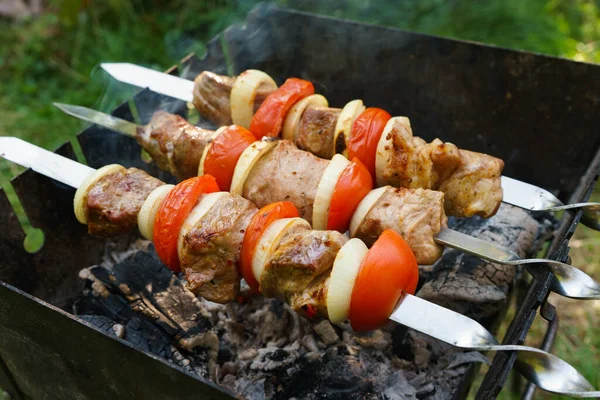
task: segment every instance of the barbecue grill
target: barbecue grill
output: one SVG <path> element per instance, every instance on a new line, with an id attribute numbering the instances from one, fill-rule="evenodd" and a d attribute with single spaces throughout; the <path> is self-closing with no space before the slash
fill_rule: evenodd
<path id="1" fill-rule="evenodd" d="M 342 104 L 349 99 L 362 98 L 368 105 L 385 107 L 392 115 L 409 115 L 415 131 L 427 141 L 439 136 L 464 148 L 491 154 L 506 160 L 505 174 L 553 191 L 564 202 L 586 201 L 593 189 L 600 163 L 600 123 L 594 116 L 599 107 L 600 73 L 599 67 L 560 59 L 361 24 L 260 5 L 248 15 L 245 26 L 233 26 L 209 43 L 205 58 L 190 56 L 169 71 L 191 80 L 204 69 L 221 74 L 235 74 L 248 68 L 262 69 L 280 82 L 290 75 L 310 79 L 332 104 Z M 234 394 L 127 341 L 116 338 L 93 323 L 72 313 L 83 290 L 80 269 L 100 263 L 108 242 L 86 234 L 86 227 L 76 221 L 72 208 L 73 189 L 28 170 L 11 181 L 33 226 L 45 231 L 45 245 L 34 255 L 22 249 L 24 234 L 4 192 L 0 193 L 0 328 L 0 385 L 17 398 L 60 397 L 149 397 L 176 398 L 187 397 L 228 398 Z M 77 135 L 88 164 L 95 168 L 114 163 L 141 168 L 166 181 L 175 180 L 142 159 L 140 147 L 134 139 L 93 126 Z M 551 304 L 546 302 L 553 276 L 549 273 L 538 273 L 529 285 L 502 343 L 522 344 L 538 310 L 550 323 L 544 346 L 550 347 L 558 322 Z M 134 97 L 135 112 L 128 103 L 117 108 L 112 115 L 131 120 L 136 112 L 144 124 L 158 108 L 186 115 L 187 104 L 144 90 Z M 517 356 L 512 353 L 498 353 L 477 394 L 481 398 L 494 398 L 504 386 Z M 549 259 L 568 261 L 568 242 L 581 216 L 579 212 L 565 214 L 548 250 Z M 459 399 L 467 394 L 475 368 L 472 364 L 450 396 Z M 124 249 L 135 237 L 125 237 L 109 243 L 112 249 Z M 72 147 L 65 143 L 56 152 L 74 159 Z M 530 387 L 523 394 L 531 397 Z"/>

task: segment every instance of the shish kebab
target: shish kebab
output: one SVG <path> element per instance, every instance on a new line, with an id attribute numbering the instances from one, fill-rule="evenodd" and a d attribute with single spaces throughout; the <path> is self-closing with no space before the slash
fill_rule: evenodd
<path id="1" fill-rule="evenodd" d="M 350 237 L 358 237 L 368 245 L 374 243 L 384 229 L 393 229 L 405 239 L 414 253 L 419 264 L 434 263 L 442 254 L 444 244 L 484 259 L 503 264 L 521 264 L 539 262 L 550 267 L 557 279 L 552 290 L 569 297 L 591 299 L 600 298 L 600 286 L 581 271 L 569 265 L 549 260 L 522 259 L 508 249 L 463 234 L 447 228 L 447 218 L 444 212 L 442 193 L 434 190 L 384 187 L 369 192 L 372 183 L 368 173 L 358 160 L 348 161 L 340 155 L 335 155 L 332 161 L 317 158 L 310 153 L 297 149 L 291 142 L 284 140 L 255 141 L 251 133 L 239 126 L 234 125 L 210 132 L 212 139 L 201 142 L 202 157 L 198 168 L 199 174 L 208 173 L 214 174 L 220 187 L 242 196 L 260 207 L 277 201 L 290 200 L 300 211 L 300 216 L 313 223 L 313 228 L 343 231 L 349 228 Z M 142 133 L 141 140 L 146 141 L 148 129 L 139 129 L 135 124 L 77 106 L 58 105 L 78 115 L 97 115 L 92 118 L 107 126 L 136 133 Z M 179 137 L 199 128 L 191 126 L 179 116 L 158 111 L 155 116 L 159 122 L 185 126 Z M 164 161 L 178 158 L 159 157 L 164 165 L 170 165 Z M 90 230 L 98 234 L 94 224 L 90 224 Z M 159 144 L 152 151 L 164 151 Z M 157 128 L 152 132 L 164 132 L 165 128 Z M 312 173 L 314 169 L 321 170 L 321 175 Z"/>
<path id="2" fill-rule="evenodd" d="M 518 351 L 517 370 L 541 388 L 552 392 L 584 397 L 596 396 L 600 394 L 568 363 L 540 349 L 518 345 L 500 345 L 489 331 L 472 319 L 414 296 L 418 280 L 418 270 L 414 256 L 399 234 L 386 229 L 369 250 L 360 239 L 348 239 L 337 231 L 313 231 L 305 220 L 298 218 L 299 212 L 289 201 L 272 204 L 258 210 L 251 202 L 229 192 L 220 192 L 215 179 L 209 175 L 187 179 L 176 186 L 168 185 L 136 168 L 127 168 L 114 164 L 96 170 L 18 139 L 0 136 L 0 156 L 76 188 L 74 200 L 75 216 L 83 223 L 99 216 L 104 223 L 104 231 L 114 236 L 137 226 L 143 235 L 154 242 L 157 253 L 174 272 L 184 268 L 188 285 L 198 294 L 210 300 L 224 303 L 231 300 L 238 287 L 240 273 L 250 285 L 266 296 L 281 299 L 302 315 L 311 318 L 318 315 L 334 322 L 349 320 L 354 330 L 363 331 L 376 329 L 386 324 L 389 319 L 458 347 L 483 351 Z M 216 262 L 220 265 L 216 270 L 210 266 Z M 128 205 L 124 210 L 123 197 Z"/>
<path id="3" fill-rule="evenodd" d="M 580 222 L 593 229 L 600 230 L 600 203 L 579 203 L 566 205 L 549 192 L 530 184 L 501 175 L 500 179 L 502 191 L 500 198 L 505 202 L 529 210 L 549 211 L 574 210 L 581 208 L 584 212 Z M 122 63 L 104 63 L 100 65 L 116 79 L 142 88 L 147 87 L 153 91 L 189 102 L 195 102 L 197 108 L 202 109 L 202 97 L 195 94 L 203 87 L 189 80 L 166 74 L 132 64 Z M 467 200 L 474 195 L 459 184 L 462 179 L 468 189 L 479 172 L 488 175 L 484 181 L 488 181 L 483 190 L 490 189 L 489 183 L 494 181 L 494 177 L 484 171 L 488 166 L 475 162 L 478 157 L 469 157 L 469 153 L 461 150 L 459 154 L 467 155 L 466 160 L 475 163 L 470 167 L 461 167 L 453 185 L 446 185 L 453 189 L 454 193 L 446 194 L 447 215 L 464 216 L 453 211 L 453 196 L 457 196 L 457 204 L 459 212 L 461 203 Z M 239 80 L 224 76 L 221 81 L 215 81 L 216 85 L 205 85 L 209 101 L 207 104 L 222 114 L 218 117 L 225 118 L 232 108 L 226 109 L 230 102 L 227 94 L 231 95 L 232 87 Z M 436 141 L 426 145 L 421 139 L 404 134 L 392 138 L 394 142 L 412 150 L 421 149 L 412 153 L 413 162 L 417 160 L 424 155 L 422 150 L 430 149 Z M 493 201 L 487 201 L 488 205 L 481 209 L 474 207 L 466 210 L 482 216 L 494 211 L 491 206 L 499 191 L 494 191 L 495 195 L 481 197 Z M 398 175 L 396 169 L 399 165 L 395 165 L 387 170 L 383 179 L 395 179 L 405 177 L 403 171 Z M 265 94 L 260 91 L 269 93 L 269 84 L 259 87 L 255 99 L 255 109 Z M 388 167 L 395 156 L 387 151 L 383 151 L 389 155 L 383 158 Z M 214 96 L 218 99 L 216 103 L 209 100 Z M 386 140 L 383 134 L 379 144 Z M 314 135 L 309 137 L 322 137 L 327 135 Z M 203 82 L 200 75 L 196 80 Z M 339 151 L 339 147 L 335 145 L 334 150 Z M 303 143 L 298 143 L 299 147 L 303 147 Z M 207 72 L 204 78 L 210 77 Z M 345 138 L 346 143 L 350 138 Z M 314 143 L 320 143 L 317 139 Z M 476 156 L 480 153 L 472 153 Z M 479 207 L 483 207 L 480 201 Z M 478 191 L 480 197 L 482 192 Z M 460 173 L 461 168 L 464 173 Z"/>

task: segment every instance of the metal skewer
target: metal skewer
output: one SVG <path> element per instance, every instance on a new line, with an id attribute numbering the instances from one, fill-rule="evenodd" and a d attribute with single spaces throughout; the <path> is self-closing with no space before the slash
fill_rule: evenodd
<path id="1" fill-rule="evenodd" d="M 595 391 L 591 384 L 569 364 L 557 357 L 542 350 L 527 346 L 513 345 L 500 345 L 489 331 L 477 322 L 465 316 L 414 296 L 405 294 L 389 318 L 396 322 L 460 348 L 483 351 L 518 351 L 517 370 L 526 378 L 541 388 L 551 392 L 579 397 L 600 397 L 600 391 Z M 65 157 L 56 154 L 14 137 L 0 137 L 0 156 L 56 180 L 76 188 L 95 170 Z M 502 258 L 499 254 L 493 253 L 488 259 Z"/>

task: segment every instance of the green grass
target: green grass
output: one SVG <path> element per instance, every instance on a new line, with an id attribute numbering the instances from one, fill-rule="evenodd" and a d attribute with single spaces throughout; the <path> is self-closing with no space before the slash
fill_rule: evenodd
<path id="1" fill-rule="evenodd" d="M 50 0 L 48 9 L 40 16 L 20 21 L 0 20 L 0 134 L 20 137 L 51 150 L 71 139 L 85 125 L 57 111 L 50 103 L 57 101 L 83 105 L 106 111 L 131 97 L 133 90 L 114 83 L 99 70 L 98 63 L 111 61 L 132 62 L 161 70 L 169 67 L 191 51 L 201 55 L 208 40 L 233 22 L 242 21 L 247 12 L 257 3 L 253 0 L 171 1 L 116 0 L 98 1 L 74 0 Z M 277 0 L 279 4 L 324 14 L 444 36 L 490 43 L 495 45 L 544 53 L 591 62 L 600 62 L 600 9 L 597 2 L 586 0 L 501 0 L 483 1 L 461 0 L 403 0 L 365 1 Z M 553 297 L 552 301 L 557 304 L 563 322 L 555 347 L 556 354 L 575 365 L 595 386 L 600 387 L 597 368 L 600 357 L 599 307 L 597 302 L 575 302 Z M 585 268 L 589 274 L 600 280 L 600 234 L 581 226 L 574 237 L 572 255 L 574 264 Z M 0 185 L 8 191 L 26 231 L 32 232 L 7 180 L 21 170 L 0 160 Z M 537 321 L 529 339 L 534 344 L 541 339 L 543 322 Z M 500 398 L 511 398 L 509 391 L 504 390 Z"/>

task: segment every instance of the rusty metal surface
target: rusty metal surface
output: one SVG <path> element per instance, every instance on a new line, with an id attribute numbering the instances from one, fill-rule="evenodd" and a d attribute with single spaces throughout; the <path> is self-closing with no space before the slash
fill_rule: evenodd
<path id="1" fill-rule="evenodd" d="M 225 32 L 226 50 L 221 48 L 219 39 L 211 42 L 206 58 L 190 57 L 179 69 L 190 79 L 203 69 L 225 74 L 229 60 L 234 73 L 250 67 L 266 70 L 280 82 L 288 76 L 298 76 L 312 80 L 333 106 L 342 107 L 349 99 L 362 98 L 368 106 L 380 106 L 396 115 L 409 115 L 416 134 L 431 140 L 436 135 L 465 148 L 487 152 L 506 160 L 506 174 L 555 191 L 563 199 L 581 200 L 589 196 L 600 163 L 595 155 L 600 144 L 600 120 L 594 118 L 599 108 L 600 67 L 596 66 L 321 17 L 260 6 L 248 16 L 246 28 L 232 27 Z M 22 250 L 23 233 L 4 193 L 0 191 L 0 357 L 25 397 L 61 397 L 68 389 L 68 398 L 196 397 L 215 398 L 229 394 L 100 332 L 65 312 L 82 290 L 77 271 L 98 261 L 106 242 L 87 235 L 72 213 L 73 190 L 29 171 L 14 179 L 15 188 L 34 226 L 44 229 L 47 244 L 34 256 Z M 141 150 L 135 140 L 91 126 L 78 137 L 89 164 L 96 167 L 115 162 L 141 168 L 164 179 L 173 179 L 140 159 Z M 547 296 L 550 276 L 535 279 L 504 341 L 511 344 L 521 341 L 531 325 L 532 315 Z M 498 354 L 477 395 L 492 399 L 501 389 L 515 360 L 510 354 Z M 142 122 L 147 122 L 152 112 L 160 108 L 185 115 L 187 105 L 143 90 L 134 100 Z M 563 260 L 569 251 L 566 241 L 573 234 L 579 216 L 568 214 L 552 245 L 553 256 Z M 132 120 L 128 104 L 116 109 L 115 116 Z M 72 157 L 71 147 L 65 144 L 59 151 Z M 454 397 L 464 397 L 468 381 Z M 38 298 L 63 309 L 49 307 Z"/>

